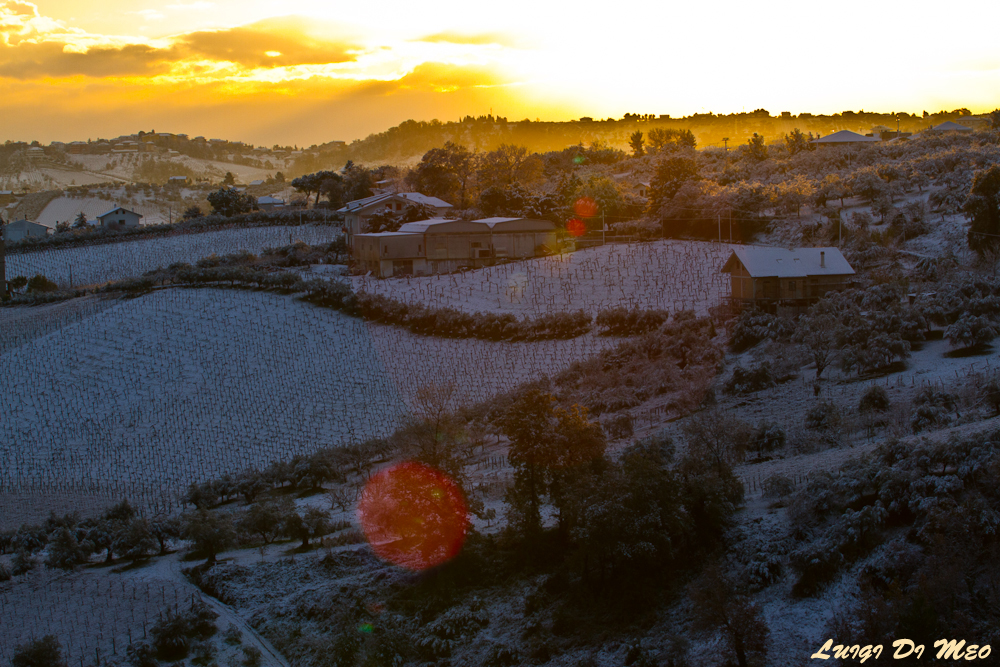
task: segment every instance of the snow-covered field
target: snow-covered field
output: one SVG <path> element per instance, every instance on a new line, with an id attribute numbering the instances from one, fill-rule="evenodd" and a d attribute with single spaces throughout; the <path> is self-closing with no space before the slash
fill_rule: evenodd
<path id="1" fill-rule="evenodd" d="M 173 289 L 126 301 L 29 342 L 0 356 L 0 415 L 0 490 L 8 492 L 66 493 L 104 491 L 148 508 L 171 507 L 178 491 L 189 484 L 337 444 L 388 434 L 400 424 L 420 386 L 456 382 L 458 402 L 483 401 L 533 378 L 558 371 L 613 344 L 614 340 L 590 335 L 575 340 L 513 343 L 419 337 L 397 328 L 373 325 L 274 294 L 210 289 L 189 290 Z M 12 496 L 0 496 L 0 523 L 19 526 L 23 512 Z"/>
<path id="2" fill-rule="evenodd" d="M 56 635 L 70 664 L 80 664 L 81 659 L 91 666 L 99 658 L 104 664 L 110 659 L 122 660 L 130 643 L 141 641 L 162 614 L 176 606 L 189 605 L 193 587 L 170 581 L 144 581 L 129 577 L 109 575 L 98 570 L 76 575 L 38 568 L 30 574 L 7 584 L 0 584 L 0 635 L 0 661 L 7 665 L 19 645 L 48 634 Z"/>
<path id="3" fill-rule="evenodd" d="M 730 292 L 729 276 L 720 272 L 731 251 L 731 245 L 706 242 L 680 241 L 658 241 L 649 243 L 601 246 L 572 253 L 485 268 L 460 274 L 387 279 L 383 280 L 363 276 L 354 278 L 354 288 L 407 302 L 454 308 L 469 312 L 481 311 L 510 312 L 520 315 L 541 315 L 554 312 L 582 309 L 593 315 L 603 309 L 621 306 L 632 308 L 671 310 L 694 309 L 702 314 Z"/>
<path id="4" fill-rule="evenodd" d="M 198 233 L 68 248 L 56 248 L 39 251 L 7 254 L 7 272 L 9 277 L 22 275 L 28 277 L 41 273 L 61 286 L 101 284 L 105 282 L 140 276 L 147 271 L 179 262 L 193 263 L 214 253 L 220 255 L 235 253 L 244 250 L 257 254 L 265 248 L 281 246 L 299 240 L 309 244 L 329 243 L 341 234 L 337 227 L 306 224 L 295 227 L 278 226 L 237 228 Z"/>

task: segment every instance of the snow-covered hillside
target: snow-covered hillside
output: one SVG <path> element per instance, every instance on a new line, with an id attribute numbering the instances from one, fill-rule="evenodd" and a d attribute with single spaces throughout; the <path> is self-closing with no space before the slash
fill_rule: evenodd
<path id="1" fill-rule="evenodd" d="M 520 315 L 542 315 L 554 312 L 582 309 L 595 316 L 602 309 L 617 307 L 672 310 L 694 309 L 702 314 L 730 292 L 729 276 L 719 272 L 731 252 L 728 244 L 686 241 L 661 241 L 651 243 L 606 245 L 576 252 L 501 265 L 455 275 L 399 278 L 384 280 L 367 277 L 354 278 L 354 289 L 384 295 L 404 302 L 456 308 L 465 311 L 511 312 Z"/>
<path id="2" fill-rule="evenodd" d="M 5 491 L 37 491 L 40 498 L 48 492 L 110 490 L 145 507 L 171 505 L 178 491 L 189 484 L 337 444 L 386 435 L 399 426 L 420 386 L 456 382 L 459 403 L 485 400 L 530 379 L 558 371 L 613 344 L 610 339 L 591 336 L 565 341 L 506 343 L 420 337 L 392 327 L 377 326 L 274 294 L 208 289 L 176 289 L 128 300 L 0 355 L 0 383 L 8 389 L 0 395 L 0 488 Z M 19 507 L 0 497 L 0 515 L 5 525 L 20 524 Z"/>
<path id="3" fill-rule="evenodd" d="M 244 251 L 258 253 L 265 248 L 285 245 L 300 240 L 310 244 L 330 243 L 341 233 L 333 226 L 306 225 L 295 227 L 274 226 L 239 228 L 96 245 L 87 247 L 58 248 L 12 254 L 7 257 L 7 275 L 30 277 L 41 273 L 61 286 L 76 286 L 97 284 L 139 276 L 147 271 L 179 262 L 193 263 L 212 254 L 224 255 Z"/>

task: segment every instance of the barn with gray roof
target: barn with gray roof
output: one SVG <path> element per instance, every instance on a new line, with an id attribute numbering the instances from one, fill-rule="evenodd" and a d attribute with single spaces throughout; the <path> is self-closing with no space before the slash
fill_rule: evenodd
<path id="1" fill-rule="evenodd" d="M 837 248 L 829 247 L 791 249 L 756 246 L 742 246 L 735 249 L 721 271 L 731 275 L 732 285 L 731 299 L 740 303 L 751 303 L 764 306 L 780 303 L 803 305 L 823 297 L 827 292 L 845 289 L 856 272 Z"/>
<path id="2" fill-rule="evenodd" d="M 403 224 L 397 232 L 363 233 L 354 235 L 353 253 L 358 266 L 381 278 L 399 275 L 428 275 L 482 267 L 513 259 L 524 259 L 552 253 L 558 249 L 555 224 L 549 221 L 526 218 L 487 218 L 473 221 L 437 218 Z"/>

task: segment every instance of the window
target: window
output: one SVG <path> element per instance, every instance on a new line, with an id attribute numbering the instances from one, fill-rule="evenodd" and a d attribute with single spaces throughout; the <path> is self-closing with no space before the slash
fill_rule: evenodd
<path id="1" fill-rule="evenodd" d="M 422 252 L 422 245 L 420 244 L 418 244 L 417 252 L 418 254 Z"/>
<path id="2" fill-rule="evenodd" d="M 383 254 L 386 255 L 388 254 L 388 246 L 384 246 Z"/>
<path id="3" fill-rule="evenodd" d="M 794 292 L 796 288 L 795 285 L 795 281 L 789 281 L 788 285 L 788 289 L 793 292 Z"/>

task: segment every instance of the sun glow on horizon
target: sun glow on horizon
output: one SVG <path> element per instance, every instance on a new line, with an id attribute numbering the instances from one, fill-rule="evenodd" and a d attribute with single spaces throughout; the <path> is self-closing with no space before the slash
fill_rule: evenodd
<path id="1" fill-rule="evenodd" d="M 730 113 L 762 107 L 777 111 L 832 113 L 854 108 L 910 110 L 968 107 L 982 112 L 1000 105 L 1000 58 L 991 49 L 990 29 L 1000 10 L 981 2 L 975 20 L 892 10 L 897 21 L 876 36 L 865 30 L 880 5 L 850 1 L 833 12 L 780 1 L 763 8 L 731 2 L 721 8 L 669 7 L 653 2 L 615 12 L 568 11 L 563 4 L 510 0 L 502 12 L 453 0 L 435 0 L 418 13 L 402 3 L 338 6 L 307 0 L 290 0 L 279 7 L 261 0 L 159 4 L 110 0 L 99 8 L 77 0 L 39 2 L 0 0 L 0 76 L 7 94 L 0 99 L 9 139 L 65 140 L 129 130 L 151 118 L 222 124 L 245 140 L 313 142 L 358 138 L 409 118 L 452 118 L 493 112 L 511 118 L 619 117 L 625 113 L 686 115 L 701 112 Z M 302 109 L 336 109 L 337 125 L 303 122 Z M 253 122 L 253 111 L 270 89 L 270 123 Z M 197 109 L 241 109 L 249 117 L 223 119 Z M 255 136 L 255 132 L 272 132 L 291 117 L 299 120 L 274 136 Z"/>

